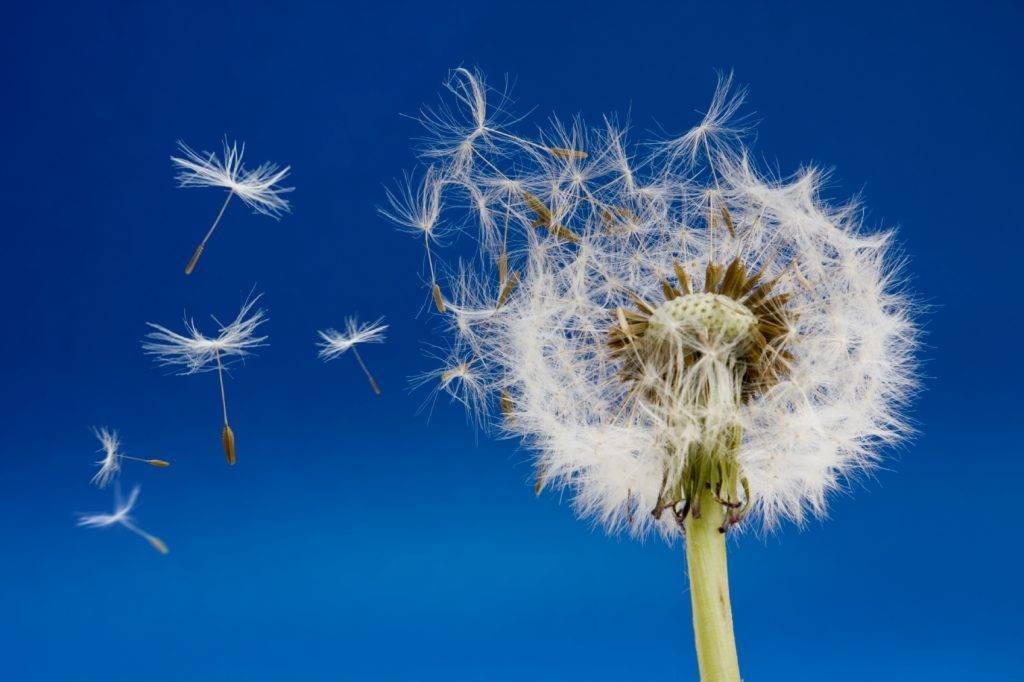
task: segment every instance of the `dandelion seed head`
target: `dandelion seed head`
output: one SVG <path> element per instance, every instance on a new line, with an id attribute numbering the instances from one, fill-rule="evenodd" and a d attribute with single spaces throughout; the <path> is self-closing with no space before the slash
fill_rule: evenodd
<path id="1" fill-rule="evenodd" d="M 579 515 L 640 535 L 653 529 L 670 538 L 679 534 L 678 518 L 695 500 L 694 480 L 707 481 L 735 524 L 747 513 L 759 517 L 764 527 L 825 514 L 827 495 L 878 462 L 884 446 L 899 442 L 910 433 L 902 412 L 916 386 L 914 303 L 905 291 L 890 233 L 865 230 L 860 204 L 833 205 L 820 198 L 824 173 L 808 167 L 790 177 L 775 177 L 755 168 L 743 143 L 744 126 L 736 118 L 744 93 L 733 91 L 730 76 L 722 78 L 703 120 L 685 136 L 656 145 L 635 146 L 608 120 L 600 131 L 556 124 L 533 141 L 483 118 L 469 82 L 457 98 L 481 124 L 461 129 L 470 151 L 460 157 L 455 140 L 434 157 L 433 182 L 442 188 L 437 201 L 448 211 L 461 203 L 469 218 L 482 222 L 479 259 L 449 270 L 445 318 L 453 346 L 441 369 L 420 378 L 438 392 L 444 390 L 502 433 L 522 439 L 534 451 L 539 485 L 570 490 Z M 489 408 L 500 402 L 501 417 Z"/>

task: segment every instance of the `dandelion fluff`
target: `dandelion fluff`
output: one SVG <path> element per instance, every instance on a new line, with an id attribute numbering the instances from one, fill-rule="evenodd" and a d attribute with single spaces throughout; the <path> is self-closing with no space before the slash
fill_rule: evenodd
<path id="1" fill-rule="evenodd" d="M 143 351 L 153 356 L 160 365 L 181 368 L 180 374 L 187 375 L 216 370 L 218 375 L 223 417 L 222 446 L 229 464 L 234 465 L 236 461 L 235 435 L 229 424 L 224 379 L 225 367 L 233 360 L 243 359 L 252 354 L 253 350 L 265 345 L 267 337 L 256 334 L 258 330 L 266 321 L 265 311 L 255 308 L 262 295 L 258 295 L 245 301 L 236 316 L 230 323 L 224 324 L 214 319 L 219 327 L 216 337 L 202 334 L 191 317 L 184 321 L 185 333 L 179 333 L 159 324 L 147 323 L 152 330 L 143 341 Z"/>
<path id="2" fill-rule="evenodd" d="M 319 356 L 326 362 L 337 358 L 351 350 L 375 394 L 381 396 L 381 389 L 362 358 L 357 347 L 362 344 L 383 343 L 385 339 L 385 333 L 388 327 L 381 318 L 371 323 L 359 323 L 355 317 L 351 317 L 346 320 L 345 331 L 341 332 L 334 329 L 322 330 L 318 332 L 322 340 L 320 347 Z"/>
<path id="3" fill-rule="evenodd" d="M 112 513 L 93 513 L 80 515 L 77 525 L 81 527 L 98 528 L 111 527 L 117 525 L 125 528 L 146 540 L 151 546 L 162 554 L 167 554 L 169 550 L 166 544 L 159 538 L 138 527 L 130 514 L 136 504 L 140 491 L 139 487 L 135 486 L 131 491 L 127 499 L 122 499 L 119 489 L 115 491 L 115 507 Z"/>
<path id="4" fill-rule="evenodd" d="M 284 213 L 290 211 L 290 205 L 284 195 L 295 189 L 290 187 L 282 187 L 278 184 L 290 174 L 290 167 L 281 168 L 273 163 L 264 163 L 253 169 L 246 169 L 242 163 L 245 147 L 236 142 L 229 143 L 225 137 L 221 158 L 211 152 L 198 153 L 179 139 L 178 145 L 181 156 L 172 156 L 171 160 L 178 172 L 176 177 L 179 188 L 208 187 L 227 189 L 228 193 L 215 219 L 184 269 L 187 275 L 192 273 L 210 238 L 217 227 L 232 197 L 237 196 L 256 213 L 277 219 Z"/>
<path id="5" fill-rule="evenodd" d="M 878 462 L 882 449 L 909 434 L 901 411 L 915 387 L 913 353 L 916 344 L 911 301 L 904 291 L 890 232 L 867 231 L 856 203 L 833 205 L 821 198 L 822 174 L 810 167 L 790 177 L 775 177 L 755 169 L 742 142 L 743 126 L 734 121 L 743 96 L 730 91 L 731 77 L 722 79 L 705 117 L 692 131 L 670 141 L 635 148 L 612 122 L 592 131 L 578 121 L 531 140 L 496 127 L 485 114 L 486 89 L 473 73 L 459 69 L 455 99 L 468 107 L 465 125 L 453 125 L 453 112 L 427 121 L 435 140 L 426 187 L 407 190 L 415 205 L 430 207 L 431 229 L 441 229 L 438 204 L 464 203 L 462 196 L 475 198 L 466 215 L 483 217 L 479 268 L 450 279 L 446 315 L 457 360 L 434 376 L 442 383 L 455 381 L 458 368 L 473 368 L 473 393 L 485 386 L 488 398 L 461 401 L 485 414 L 503 414 L 492 422 L 500 432 L 521 438 L 534 450 L 539 484 L 571 489 L 577 512 L 613 530 L 626 529 L 639 535 L 655 528 L 668 539 L 677 536 L 706 485 L 724 514 L 723 532 L 752 513 L 766 526 L 825 513 L 828 494 Z M 398 215 L 398 222 L 409 225 L 417 221 Z"/>
<path id="6" fill-rule="evenodd" d="M 93 433 L 101 445 L 100 451 L 104 456 L 95 463 L 99 468 L 91 481 L 95 485 L 100 488 L 104 488 L 117 477 L 120 471 L 122 460 L 130 460 L 142 462 L 157 468 L 165 468 L 170 466 L 169 462 L 163 459 L 141 458 L 127 455 L 122 452 L 120 439 L 117 431 L 103 427 L 93 429 Z"/>

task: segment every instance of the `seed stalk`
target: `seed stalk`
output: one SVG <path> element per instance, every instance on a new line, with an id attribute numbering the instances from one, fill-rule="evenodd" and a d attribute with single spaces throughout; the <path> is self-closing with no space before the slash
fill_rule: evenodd
<path id="1" fill-rule="evenodd" d="M 696 647 L 701 682 L 740 682 L 740 678 L 730 602 L 726 550 L 726 534 L 723 530 L 728 510 L 716 500 L 709 488 L 701 493 L 698 517 L 691 513 L 685 519 L 686 550 Z"/>

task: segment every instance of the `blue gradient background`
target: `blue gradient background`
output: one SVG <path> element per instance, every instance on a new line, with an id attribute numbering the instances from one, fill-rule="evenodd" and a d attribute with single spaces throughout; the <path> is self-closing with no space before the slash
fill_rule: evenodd
<path id="1" fill-rule="evenodd" d="M 431 367 L 420 351 L 434 326 L 423 314 L 420 245 L 377 217 L 383 184 L 414 164 L 409 142 L 420 130 L 407 115 L 435 99 L 449 67 L 478 64 L 498 84 L 509 73 L 527 127 L 550 115 L 629 113 L 638 139 L 649 131 L 686 129 L 710 97 L 715 68 L 732 68 L 751 91 L 749 109 L 760 121 L 756 151 L 784 173 L 809 160 L 837 168 L 830 191 L 839 198 L 863 191 L 872 226 L 899 224 L 914 288 L 928 304 L 924 391 L 912 410 L 922 435 L 832 504 L 830 520 L 732 542 L 732 587 L 742 667 L 748 680 L 1011 680 L 1021 675 L 1020 379 L 1018 346 L 1022 176 L 1021 9 L 1017 3 L 850 3 L 843 7 L 626 2 L 509 4 L 375 3 L 350 7 L 283 3 L 70 5 L 8 4 L 0 43 L 3 261 L 0 518 L 0 677 L 7 680 L 696 680 L 682 549 L 609 536 L 573 519 L 566 500 L 532 494 L 527 452 L 473 433 L 460 410 L 440 402 L 431 419 L 414 413 L 427 394 L 407 391 L 408 377 Z M 239 465 L 229 470 L 220 451 L 216 377 L 170 377 L 139 352 L 145 322 L 231 314 L 253 285 L 266 292 L 271 345 L 229 379 L 228 397 L 239 445 Z M 223 198 L 219 191 L 175 190 L 168 157 L 177 138 L 213 149 L 224 134 L 248 142 L 249 161 L 276 160 L 294 166 L 294 212 L 278 224 L 233 205 L 192 278 L 180 270 Z M 168 540 L 173 553 L 163 558 L 126 531 L 75 529 L 73 512 L 108 509 L 111 495 L 88 486 L 95 445 L 88 428 L 117 426 L 130 453 L 174 459 L 169 471 L 129 465 L 124 482 L 142 483 L 139 523 Z M 390 342 L 364 352 L 386 392 L 375 400 L 350 357 L 326 366 L 314 356 L 314 332 L 354 312 L 389 317 Z"/>

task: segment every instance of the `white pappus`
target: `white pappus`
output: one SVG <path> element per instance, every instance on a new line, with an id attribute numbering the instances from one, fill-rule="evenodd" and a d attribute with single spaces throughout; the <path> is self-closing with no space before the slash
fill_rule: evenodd
<path id="1" fill-rule="evenodd" d="M 162 554 L 167 554 L 169 550 L 166 544 L 159 538 L 143 530 L 136 525 L 130 514 L 137 501 L 140 489 L 137 485 L 132 490 L 127 499 L 122 499 L 119 490 L 115 490 L 115 507 L 113 513 L 93 513 L 80 515 L 77 525 L 81 527 L 101 528 L 119 525 L 144 538 L 151 546 Z"/>

